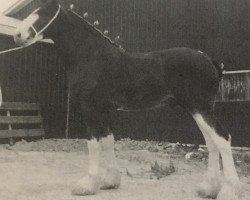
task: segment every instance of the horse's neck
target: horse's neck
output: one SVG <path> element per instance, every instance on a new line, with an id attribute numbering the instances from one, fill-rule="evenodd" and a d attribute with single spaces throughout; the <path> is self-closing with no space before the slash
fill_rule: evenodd
<path id="1" fill-rule="evenodd" d="M 64 20 L 64 24 L 57 26 L 63 30 L 58 32 L 60 33 L 51 38 L 53 39 L 58 50 L 66 60 L 68 62 L 71 64 L 77 65 L 77 63 L 85 63 L 90 62 L 94 60 L 98 60 L 99 55 L 100 56 L 104 57 L 119 51 L 119 49 L 115 47 L 108 41 L 100 35 L 98 35 L 92 27 L 81 27 L 84 26 L 90 26 L 86 22 L 81 24 L 75 22 L 72 29 L 72 22 L 70 25 L 69 20 Z M 67 27 L 69 27 L 67 31 Z"/>

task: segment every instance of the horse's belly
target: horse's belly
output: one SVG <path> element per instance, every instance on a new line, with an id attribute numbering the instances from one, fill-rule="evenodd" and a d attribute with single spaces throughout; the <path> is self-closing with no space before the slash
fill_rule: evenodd
<path id="1" fill-rule="evenodd" d="M 167 94 L 166 89 L 165 91 L 161 88 L 157 87 L 153 88 L 132 88 L 121 92 L 117 92 L 114 96 L 115 96 L 114 102 L 116 103 L 118 109 L 121 110 L 142 110 L 154 107 L 160 104 L 162 100 Z"/>

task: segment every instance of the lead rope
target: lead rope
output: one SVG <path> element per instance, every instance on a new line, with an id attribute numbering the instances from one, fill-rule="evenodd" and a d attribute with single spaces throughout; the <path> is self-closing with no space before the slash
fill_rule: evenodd
<path id="1" fill-rule="evenodd" d="M 0 54 L 9 53 L 7 52 L 15 51 L 21 49 L 22 49 L 29 46 L 30 45 L 24 47 L 20 47 L 12 48 L 11 49 L 0 51 Z"/>
<path id="2" fill-rule="evenodd" d="M 61 7 L 62 6 L 58 5 L 58 9 L 56 13 L 53 18 L 49 21 L 47 25 L 38 32 L 36 30 L 33 25 L 24 20 L 24 22 L 28 23 L 33 30 L 34 30 L 35 34 L 35 36 L 32 42 L 26 46 L 17 47 L 6 50 L 0 51 L 0 54 L 2 54 L 10 52 L 19 50 L 27 47 L 35 43 L 40 41 L 41 42 L 46 42 L 42 40 L 44 39 L 40 39 L 39 37 L 42 32 L 46 30 L 57 17 L 60 12 Z M 39 8 L 34 11 L 33 12 L 33 13 L 37 11 L 38 10 L 39 10 Z"/>

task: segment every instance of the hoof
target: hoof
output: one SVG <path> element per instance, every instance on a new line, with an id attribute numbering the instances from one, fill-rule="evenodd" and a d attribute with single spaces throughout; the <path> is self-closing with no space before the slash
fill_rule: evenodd
<path id="1" fill-rule="evenodd" d="M 87 175 L 78 181 L 76 185 L 72 191 L 72 194 L 75 195 L 85 196 L 86 195 L 92 195 L 96 194 L 99 188 L 100 184 L 100 178 L 97 176 L 91 175 Z"/>
<path id="2" fill-rule="evenodd" d="M 102 190 L 109 189 L 115 189 L 119 187 L 121 182 L 121 175 L 119 171 L 117 169 L 113 168 L 108 168 L 103 178 L 102 183 L 100 189 L 104 189 Z"/>
<path id="3" fill-rule="evenodd" d="M 238 200 L 241 195 L 241 191 L 242 185 L 241 183 L 237 181 L 238 182 L 230 183 L 226 182 L 221 189 L 221 190 L 218 195 L 217 200 Z"/>
<path id="4" fill-rule="evenodd" d="M 221 188 L 221 184 L 219 180 L 214 178 L 206 181 L 203 181 L 200 185 L 197 191 L 198 195 L 203 198 L 211 198 L 215 199 L 217 196 Z"/>

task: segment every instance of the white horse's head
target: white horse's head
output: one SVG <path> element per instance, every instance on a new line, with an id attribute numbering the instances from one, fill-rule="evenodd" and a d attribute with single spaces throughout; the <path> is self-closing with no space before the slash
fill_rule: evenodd
<path id="1" fill-rule="evenodd" d="M 31 14 L 19 24 L 15 31 L 13 36 L 14 38 L 15 43 L 20 46 L 26 46 L 32 43 L 33 43 L 35 38 L 38 37 L 41 39 L 43 38 L 42 34 L 38 35 L 36 30 L 34 27 L 35 22 L 39 19 L 39 15 L 35 12 Z"/>

